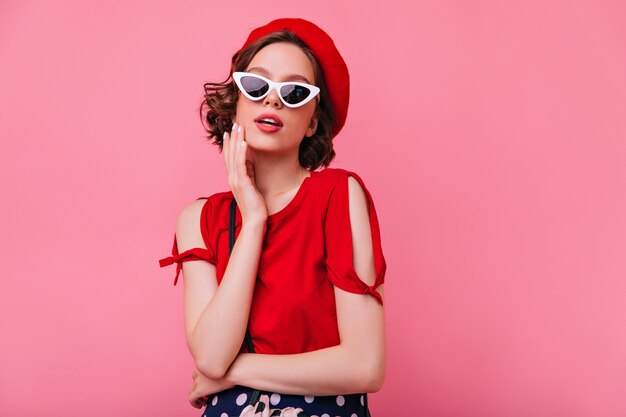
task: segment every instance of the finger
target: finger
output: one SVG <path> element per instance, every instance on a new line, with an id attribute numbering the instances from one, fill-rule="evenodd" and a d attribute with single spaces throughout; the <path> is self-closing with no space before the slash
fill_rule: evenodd
<path id="1" fill-rule="evenodd" d="M 233 154 L 233 147 L 232 145 L 234 141 L 232 130 L 226 133 L 225 153 L 224 158 L 224 163 L 226 168 L 227 178 L 230 178 L 232 181 L 232 174 L 231 174 L 233 163 L 232 164 Z"/>
<path id="2" fill-rule="evenodd" d="M 247 144 L 243 138 L 243 127 L 239 143 L 238 158 L 237 165 L 239 178 L 244 178 L 247 176 L 246 157 Z"/>
<path id="3" fill-rule="evenodd" d="M 228 130 L 225 132 L 224 147 L 224 162 L 227 170 L 227 174 L 229 171 L 230 161 L 232 153 L 232 130 Z"/>
<path id="4" fill-rule="evenodd" d="M 236 155 L 236 149 L 238 138 L 237 129 L 238 125 L 237 123 L 233 123 L 232 129 L 230 133 L 229 132 L 230 137 L 229 150 L 230 151 L 229 158 L 229 166 L 231 170 L 233 169 L 234 165 L 234 159 Z"/>
<path id="5" fill-rule="evenodd" d="M 261 414 L 261 417 L 270 417 L 271 407 L 270 408 L 269 396 L 267 395 L 265 395 L 263 401 L 263 402 L 265 406 Z"/>
<path id="6" fill-rule="evenodd" d="M 199 408 L 203 407 L 207 404 L 208 398 L 208 396 L 203 396 L 205 397 L 199 397 L 196 401 L 196 402 L 199 406 Z"/>
<path id="7" fill-rule="evenodd" d="M 236 161 L 238 160 L 238 156 L 240 152 L 241 148 L 241 143 L 243 139 L 243 127 L 238 123 L 234 134 L 236 139 L 234 146 L 236 149 L 234 153 L 236 157 Z"/>
<path id="8" fill-rule="evenodd" d="M 259 398 L 255 406 L 253 415 L 256 417 L 265 417 L 270 408 L 268 403 L 270 398 L 266 395 L 262 394 Z"/>
<path id="9" fill-rule="evenodd" d="M 188 397 L 188 400 L 191 405 L 195 408 L 200 408 L 201 406 L 201 404 L 199 402 L 197 397 L 192 393 L 190 393 Z"/>
<path id="10" fill-rule="evenodd" d="M 239 167 L 239 160 L 241 148 L 241 142 L 242 138 L 241 131 L 241 127 L 238 122 L 233 133 L 232 154 L 231 163 L 232 161 L 231 169 L 236 183 L 242 178 L 241 173 Z"/>
<path id="11" fill-rule="evenodd" d="M 254 410 L 257 408 L 255 407 L 257 406 L 250 404 L 243 409 L 239 417 L 253 417 L 254 415 Z"/>
<path id="12" fill-rule="evenodd" d="M 224 131 L 223 135 L 222 146 L 222 151 L 223 155 L 222 156 L 226 167 L 229 165 L 227 165 L 229 150 L 229 140 L 230 136 L 228 131 Z"/>
<path id="13" fill-rule="evenodd" d="M 283 410 L 283 414 L 282 412 L 281 416 L 286 417 L 298 417 L 298 413 L 303 410 L 299 408 L 288 407 L 284 409 Z"/>

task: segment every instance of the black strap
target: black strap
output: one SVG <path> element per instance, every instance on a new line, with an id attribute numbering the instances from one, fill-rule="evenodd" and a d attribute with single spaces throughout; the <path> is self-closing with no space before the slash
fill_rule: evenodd
<path id="1" fill-rule="evenodd" d="M 234 245 L 235 239 L 235 231 L 236 209 L 236 201 L 233 197 L 230 207 L 229 237 L 229 256 L 232 251 Z M 246 328 L 246 334 L 244 339 L 247 348 L 249 352 L 254 352 L 253 344 L 252 343 L 248 328 Z"/>
<path id="2" fill-rule="evenodd" d="M 235 231 L 236 209 L 236 201 L 233 197 L 230 207 L 229 230 L 229 257 L 232 252 L 233 247 L 235 242 Z M 246 332 L 244 340 L 247 348 L 249 352 L 254 352 L 253 344 L 252 343 L 248 328 L 246 328 Z M 250 400 L 248 401 L 248 405 L 257 403 L 260 397 L 260 390 L 255 389 L 250 397 Z"/>

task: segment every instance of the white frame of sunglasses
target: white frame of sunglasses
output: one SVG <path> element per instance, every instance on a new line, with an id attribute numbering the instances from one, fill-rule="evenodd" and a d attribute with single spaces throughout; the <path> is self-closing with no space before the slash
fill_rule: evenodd
<path id="1" fill-rule="evenodd" d="M 265 98 L 274 88 L 277 92 L 279 98 L 284 105 L 290 108 L 295 108 L 303 106 L 314 98 L 318 96 L 318 103 L 320 99 L 319 95 L 320 91 L 319 87 L 309 84 L 295 81 L 275 82 L 255 73 L 245 72 L 233 72 L 232 76 L 239 90 L 250 100 L 257 101 Z M 296 85 L 308 88 L 311 92 L 310 96 L 301 102 L 296 104 L 290 104 L 285 101 L 280 93 L 280 88 L 286 85 Z M 258 78 L 268 83 L 269 87 L 266 93 L 259 97 L 253 97 L 248 94 L 243 87 L 240 80 L 244 76 L 249 76 Z"/>

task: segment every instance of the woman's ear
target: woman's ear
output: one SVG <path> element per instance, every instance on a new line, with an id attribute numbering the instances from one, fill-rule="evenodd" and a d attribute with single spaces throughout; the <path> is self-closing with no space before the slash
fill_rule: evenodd
<path id="1" fill-rule="evenodd" d="M 317 111 L 316 113 L 312 118 L 310 123 L 306 130 L 305 135 L 306 137 L 310 137 L 314 135 L 317 129 L 318 119 Z"/>

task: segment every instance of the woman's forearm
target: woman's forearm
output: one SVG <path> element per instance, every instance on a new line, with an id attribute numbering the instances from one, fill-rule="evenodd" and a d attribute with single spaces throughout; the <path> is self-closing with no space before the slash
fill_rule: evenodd
<path id="1" fill-rule="evenodd" d="M 361 360 L 343 345 L 338 345 L 318 350 L 295 354 L 277 355 L 250 353 L 242 353 L 238 355 L 226 373 L 225 378 L 233 384 L 251 387 L 255 389 L 299 395 L 333 395 L 372 392 L 379 391 L 383 376 L 379 370 L 385 368 L 379 364 L 372 366 L 372 362 L 365 359 Z"/>
<path id="2" fill-rule="evenodd" d="M 261 251 L 266 228 L 266 222 L 244 223 L 235 243 L 223 278 L 213 297 L 201 314 L 190 338 L 189 347 L 197 367 L 205 375 L 215 378 L 222 377 L 239 352 L 243 341 L 248 320 Z"/>

